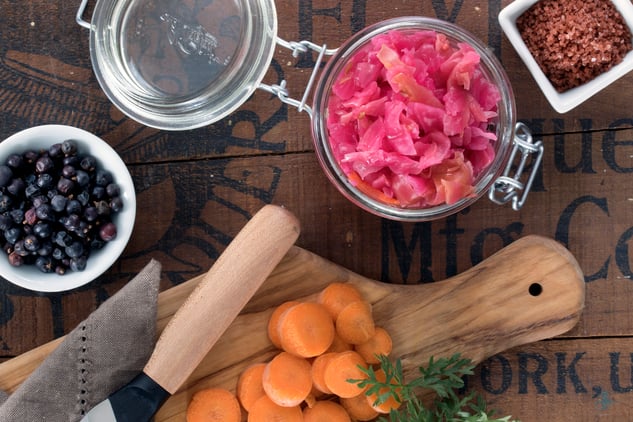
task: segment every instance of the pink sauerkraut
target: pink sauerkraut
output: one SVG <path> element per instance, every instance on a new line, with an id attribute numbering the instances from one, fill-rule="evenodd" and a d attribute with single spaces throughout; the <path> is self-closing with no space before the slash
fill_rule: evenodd
<path id="1" fill-rule="evenodd" d="M 490 122 L 497 116 L 497 105 L 501 97 L 497 88 L 482 73 L 479 54 L 467 43 L 451 43 L 445 35 L 429 30 L 412 32 L 393 31 L 378 35 L 351 57 L 334 83 L 328 105 L 327 125 L 329 140 L 335 158 L 352 183 L 361 191 L 379 200 L 407 208 L 422 208 L 453 203 L 473 194 L 475 178 L 489 167 L 495 156 L 496 133 L 489 131 Z"/>

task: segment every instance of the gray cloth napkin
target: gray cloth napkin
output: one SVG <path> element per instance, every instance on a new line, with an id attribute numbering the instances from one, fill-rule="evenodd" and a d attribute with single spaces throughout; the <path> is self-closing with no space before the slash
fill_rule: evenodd
<path id="1" fill-rule="evenodd" d="M 78 325 L 13 394 L 3 396 L 7 399 L 0 406 L 0 422 L 70 422 L 79 421 L 88 410 L 127 383 L 143 369 L 155 345 L 157 301 L 159 288 L 161 264 L 153 259 L 143 270 L 119 291 L 105 302 L 84 321 Z"/>

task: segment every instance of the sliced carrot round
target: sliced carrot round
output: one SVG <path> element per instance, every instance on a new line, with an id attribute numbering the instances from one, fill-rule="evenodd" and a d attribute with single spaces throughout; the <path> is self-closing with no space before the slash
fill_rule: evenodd
<path id="1" fill-rule="evenodd" d="M 367 363 L 372 364 L 377 364 L 381 361 L 376 357 L 382 355 L 388 356 L 392 350 L 392 340 L 388 332 L 383 327 L 376 327 L 374 335 L 367 341 L 363 343 L 355 345 L 354 349 L 364 358 Z"/>
<path id="2" fill-rule="evenodd" d="M 318 303 L 304 302 L 291 307 L 282 314 L 278 324 L 278 332 L 282 348 L 286 352 L 302 357 L 315 357 L 325 352 L 330 346 L 334 340 L 335 330 L 334 324 L 326 309 Z"/>
<path id="3" fill-rule="evenodd" d="M 325 384 L 332 393 L 340 397 L 353 397 L 362 393 L 364 391 L 355 383 L 350 380 L 359 380 L 367 378 L 365 374 L 360 367 L 367 368 L 367 364 L 357 352 L 353 351 L 347 351 L 339 353 L 330 359 L 325 368 L 324 377 Z"/>
<path id="4" fill-rule="evenodd" d="M 240 375 L 237 382 L 236 391 L 237 398 L 245 410 L 249 411 L 253 403 L 258 399 L 266 394 L 263 388 L 263 375 L 266 365 L 265 363 L 256 363 L 246 368 Z"/>
<path id="5" fill-rule="evenodd" d="M 275 403 L 280 406 L 291 407 L 301 404 L 308 396 L 312 389 L 311 364 L 305 359 L 286 352 L 280 352 L 271 361 L 267 363 L 263 373 L 262 380 L 264 390 L 269 398 Z"/>
<path id="6" fill-rule="evenodd" d="M 317 396 L 321 396 L 324 394 L 317 390 L 316 391 L 313 387 L 312 391 L 307 397 L 304 401 L 305 405 L 308 407 L 313 407 L 317 401 L 318 401 Z"/>
<path id="7" fill-rule="evenodd" d="M 341 352 L 345 351 L 352 350 L 354 349 L 353 345 L 342 340 L 338 333 L 335 333 L 334 339 L 331 345 L 326 352 Z"/>
<path id="8" fill-rule="evenodd" d="M 273 311 L 269 319 L 267 327 L 268 336 L 271 341 L 277 348 L 281 349 L 281 344 L 279 336 L 278 327 L 279 321 L 283 313 L 291 307 L 295 305 L 301 303 L 297 301 L 287 301 L 277 306 Z"/>
<path id="9" fill-rule="evenodd" d="M 187 408 L 186 417 L 186 422 L 240 422 L 241 418 L 241 411 L 239 403 L 235 395 L 226 389 L 218 388 L 211 388 L 197 391 L 192 398 Z"/>
<path id="10" fill-rule="evenodd" d="M 303 422 L 303 415 L 300 406 L 286 407 L 280 406 L 275 403 L 267 396 L 263 396 L 254 403 L 248 415 L 248 422 Z"/>
<path id="11" fill-rule="evenodd" d="M 311 374 L 312 372 L 312 379 L 314 388 L 318 391 L 327 394 L 332 394 L 332 391 L 326 386 L 324 378 L 325 374 L 325 370 L 329 361 L 338 354 L 334 352 L 329 352 L 318 356 L 313 360 Z"/>
<path id="12" fill-rule="evenodd" d="M 355 420 L 364 422 L 365 421 L 371 421 L 380 415 L 376 410 L 372 408 L 364 393 L 350 398 L 341 398 L 340 401 L 341 405 L 345 408 L 349 415 Z"/>
<path id="13" fill-rule="evenodd" d="M 317 301 L 326 308 L 334 320 L 335 320 L 341 310 L 351 302 L 362 300 L 361 294 L 356 287 L 348 283 L 334 282 L 325 287 L 318 296 Z"/>
<path id="14" fill-rule="evenodd" d="M 379 404 L 376 401 L 379 395 L 384 393 L 388 391 L 386 386 L 385 388 L 381 389 L 375 394 L 369 394 L 365 396 L 368 404 L 375 410 L 379 413 L 388 414 L 393 409 L 398 409 L 401 404 L 397 399 L 390 395 L 387 400 Z M 386 375 L 382 369 L 377 369 L 375 372 L 377 380 L 383 383 L 387 382 L 386 381 Z M 398 394 L 400 392 L 396 391 Z"/>
<path id="15" fill-rule="evenodd" d="M 305 408 L 303 412 L 304 422 L 351 422 L 350 416 L 342 406 L 332 401 L 327 401 L 318 401 L 311 407 Z"/>
<path id="16" fill-rule="evenodd" d="M 336 320 L 336 331 L 342 340 L 355 345 L 367 342 L 375 334 L 375 325 L 370 304 L 365 301 L 356 301 L 349 304 L 341 310 Z"/>

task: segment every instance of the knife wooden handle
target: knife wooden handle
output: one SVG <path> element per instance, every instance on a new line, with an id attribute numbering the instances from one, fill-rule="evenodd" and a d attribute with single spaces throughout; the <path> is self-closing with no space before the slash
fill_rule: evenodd
<path id="1" fill-rule="evenodd" d="M 281 260 L 300 235 L 300 222 L 287 210 L 278 206 L 266 205 L 248 222 L 228 246 L 199 284 L 178 310 L 163 331 L 143 372 L 151 378 L 172 395 L 177 391 Z"/>

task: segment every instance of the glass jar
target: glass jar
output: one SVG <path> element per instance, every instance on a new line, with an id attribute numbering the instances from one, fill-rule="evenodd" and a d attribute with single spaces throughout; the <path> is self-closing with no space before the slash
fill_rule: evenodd
<path id="1" fill-rule="evenodd" d="M 403 17 L 384 21 L 368 27 L 355 34 L 343 44 L 325 66 L 320 80 L 315 89 L 312 122 L 312 132 L 319 161 L 327 176 L 337 189 L 353 203 L 366 210 L 379 216 L 402 221 L 426 221 L 444 217 L 457 212 L 472 204 L 482 196 L 488 193 L 495 202 L 504 202 L 508 200 L 505 193 L 498 194 L 497 189 L 506 190 L 515 183 L 505 176 L 510 159 L 515 153 L 515 133 L 516 116 L 514 96 L 509 80 L 502 66 L 486 45 L 465 30 L 453 24 L 436 19 L 421 17 Z M 427 31 L 445 35 L 450 45 L 455 47 L 460 43 L 465 43 L 471 46 L 480 57 L 479 66 L 486 80 L 490 81 L 498 90 L 500 97 L 496 107 L 497 115 L 488 122 L 488 130 L 495 135 L 494 147 L 494 160 L 479 174 L 475 175 L 472 192 L 456 201 L 418 208 L 403 206 L 390 200 L 379 199 L 383 192 L 374 192 L 368 195 L 368 187 L 357 177 L 351 177 L 349 165 L 345 170 L 333 144 L 328 126 L 329 112 L 328 107 L 333 98 L 333 87 L 340 76 L 348 78 L 354 57 L 361 50 L 367 48 L 375 37 L 396 30 L 405 37 Z M 532 144 L 531 138 L 525 126 L 518 126 L 519 135 L 525 143 Z M 540 149 L 532 146 L 528 145 L 528 149 Z M 521 200 L 514 195 L 513 201 Z M 358 152 L 354 150 L 347 157 Z M 371 165 L 362 162 L 361 166 Z"/>
<path id="2" fill-rule="evenodd" d="M 258 87 L 270 65 L 276 44 L 277 18 L 274 0 L 216 0 L 195 11 L 189 3 L 167 0 L 97 0 L 91 22 L 84 21 L 83 16 L 88 0 L 82 0 L 77 16 L 77 22 L 90 30 L 90 52 L 93 69 L 100 85 L 111 102 L 126 115 L 148 126 L 166 130 L 183 130 L 201 127 L 222 119 L 241 106 Z"/>

